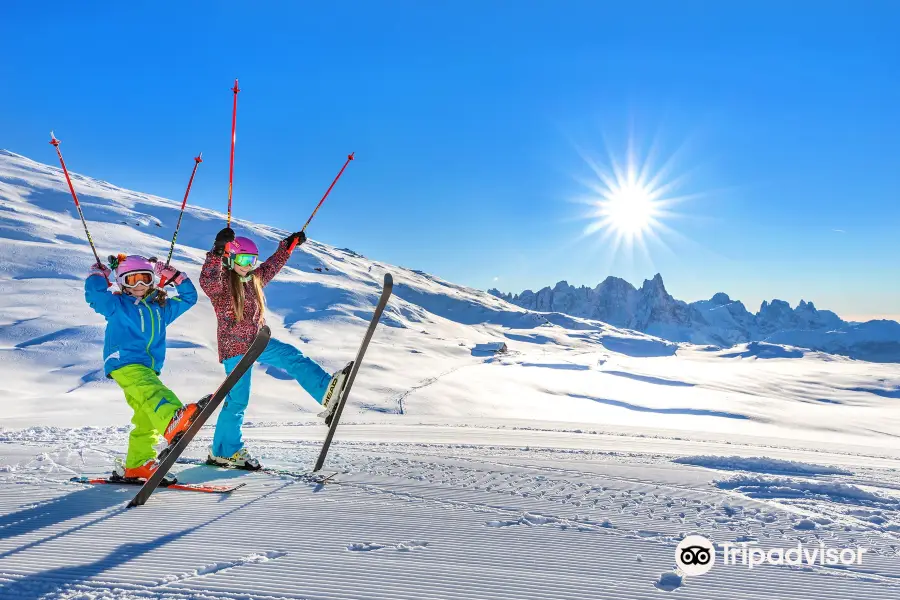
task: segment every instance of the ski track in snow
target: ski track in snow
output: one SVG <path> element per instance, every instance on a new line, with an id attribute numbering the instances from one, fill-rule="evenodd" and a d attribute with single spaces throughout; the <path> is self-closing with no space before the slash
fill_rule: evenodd
<path id="1" fill-rule="evenodd" d="M 815 497 L 756 498 L 719 487 L 717 473 L 757 484 L 768 477 L 784 488 L 787 478 L 730 471 L 710 472 L 657 455 L 449 445 L 428 447 L 382 442 L 336 444 L 326 469 L 340 472 L 333 482 L 318 487 L 296 477 L 222 470 L 191 464 L 177 466 L 183 481 L 222 481 L 240 478 L 249 485 L 223 498 L 160 490 L 145 507 L 123 510 L 135 488 L 92 487 L 66 483 L 69 471 L 100 472 L 108 465 L 108 448 L 123 449 L 125 435 L 115 430 L 97 430 L 94 447 L 55 450 L 44 443 L 0 443 L 0 457 L 17 467 L 0 475 L 0 598 L 338 598 L 419 598 L 428 593 L 444 598 L 592 598 L 612 589 L 622 598 L 649 598 L 669 589 L 687 597 L 806 598 L 811 585 L 822 598 L 860 597 L 900 598 L 900 538 L 893 528 L 900 520 L 896 506 L 867 507 L 868 495 L 835 497 L 840 485 L 823 482 L 829 475 L 789 478 L 795 492 L 804 489 Z M 751 571 L 726 566 L 701 577 L 681 580 L 672 571 L 674 547 L 686 533 L 701 532 L 718 543 L 752 541 L 771 547 L 803 543 L 870 547 L 865 565 L 846 569 L 763 567 Z M 259 444 L 263 458 L 272 465 L 302 473 L 314 459 L 319 445 L 287 440 Z M 866 482 L 897 482 L 891 469 L 866 469 Z M 195 447 L 190 455 L 198 460 L 204 455 Z"/>

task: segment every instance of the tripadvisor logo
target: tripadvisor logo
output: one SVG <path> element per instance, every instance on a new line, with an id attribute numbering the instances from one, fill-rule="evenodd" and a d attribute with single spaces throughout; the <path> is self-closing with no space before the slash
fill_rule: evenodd
<path id="1" fill-rule="evenodd" d="M 765 549 L 753 546 L 758 542 L 725 543 L 721 544 L 722 561 L 723 565 L 743 565 L 751 569 L 765 564 L 798 566 L 805 565 L 812 566 L 861 565 L 863 554 L 869 550 L 861 547 L 840 549 L 827 547 L 821 541 L 810 547 L 805 547 L 801 541 L 794 547 Z M 683 575 L 690 576 L 703 575 L 710 571 L 716 562 L 716 551 L 713 542 L 704 536 L 691 535 L 684 538 L 676 547 L 675 556 L 676 565 Z"/>
<path id="2" fill-rule="evenodd" d="M 676 547 L 675 558 L 678 568 L 684 575 L 691 576 L 703 575 L 711 570 L 715 563 L 715 550 L 712 542 L 704 536 L 696 535 L 691 535 L 684 538 Z"/>

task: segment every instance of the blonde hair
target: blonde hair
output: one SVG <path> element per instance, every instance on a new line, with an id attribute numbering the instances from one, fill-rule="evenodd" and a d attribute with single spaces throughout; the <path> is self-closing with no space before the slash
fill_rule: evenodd
<path id="1" fill-rule="evenodd" d="M 244 315 L 245 293 L 245 287 L 241 277 L 236 271 L 232 270 L 229 273 L 229 284 L 232 302 L 232 306 L 235 316 L 237 322 L 242 322 Z M 265 312 L 265 299 L 260 281 L 255 273 L 250 273 L 250 279 L 260 312 L 259 317 L 261 321 Z"/>

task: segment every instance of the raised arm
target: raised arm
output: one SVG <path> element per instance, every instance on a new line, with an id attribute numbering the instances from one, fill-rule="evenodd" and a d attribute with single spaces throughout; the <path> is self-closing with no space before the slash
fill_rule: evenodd
<path id="1" fill-rule="evenodd" d="M 213 249 L 207 253 L 206 260 L 202 268 L 199 282 L 201 288 L 208 297 L 212 298 L 222 293 L 226 288 L 224 267 L 222 261 L 222 257 L 227 243 L 234 240 L 234 232 L 230 227 L 226 227 L 217 234 L 214 244 Z"/>
<path id="2" fill-rule="evenodd" d="M 94 311 L 106 317 L 111 316 L 117 309 L 119 305 L 119 298 L 108 291 L 109 284 L 107 277 L 111 271 L 105 266 L 96 264 L 92 266 L 89 276 L 85 279 L 85 299 Z"/>
<path id="3" fill-rule="evenodd" d="M 208 297 L 213 298 L 222 293 L 225 289 L 225 282 L 224 278 L 225 274 L 221 256 L 217 255 L 212 252 L 208 252 L 204 263 L 202 267 L 199 283 L 201 288 Z"/>
<path id="4" fill-rule="evenodd" d="M 194 285 L 185 273 L 179 271 L 171 266 L 167 267 L 158 262 L 157 273 L 161 276 L 175 284 L 179 296 L 169 298 L 164 307 L 165 320 L 167 324 L 171 323 L 190 308 L 196 304 L 198 300 L 198 294 Z"/>
<path id="5" fill-rule="evenodd" d="M 301 231 L 293 234 L 281 241 L 275 253 L 271 256 L 258 267 L 255 272 L 260 279 L 260 283 L 264 286 L 270 282 L 284 266 L 290 257 L 295 247 L 305 242 L 306 238 L 305 233 Z"/>

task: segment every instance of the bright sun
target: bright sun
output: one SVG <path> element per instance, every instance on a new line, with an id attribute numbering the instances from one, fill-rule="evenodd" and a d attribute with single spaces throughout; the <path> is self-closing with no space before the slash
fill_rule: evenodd
<path id="1" fill-rule="evenodd" d="M 649 255 L 647 243 L 653 241 L 665 246 L 659 234 L 666 233 L 675 233 L 663 222 L 675 216 L 669 209 L 675 204 L 688 198 L 687 196 L 675 197 L 669 194 L 680 184 L 681 177 L 670 177 L 671 159 L 658 170 L 652 171 L 649 161 L 640 164 L 630 146 L 626 165 L 621 165 L 610 156 L 611 168 L 605 169 L 588 157 L 583 155 L 597 178 L 585 182 L 591 193 L 579 200 L 591 208 L 585 216 L 590 222 L 583 231 L 585 236 L 601 234 L 603 242 L 611 241 L 614 256 L 622 246 L 631 253 L 637 246 Z"/>
<path id="2" fill-rule="evenodd" d="M 640 235 L 653 227 L 655 219 L 659 211 L 652 192 L 638 183 L 629 183 L 624 188 L 612 190 L 608 196 L 598 202 L 599 215 L 613 228 L 623 235 L 632 237 Z"/>

